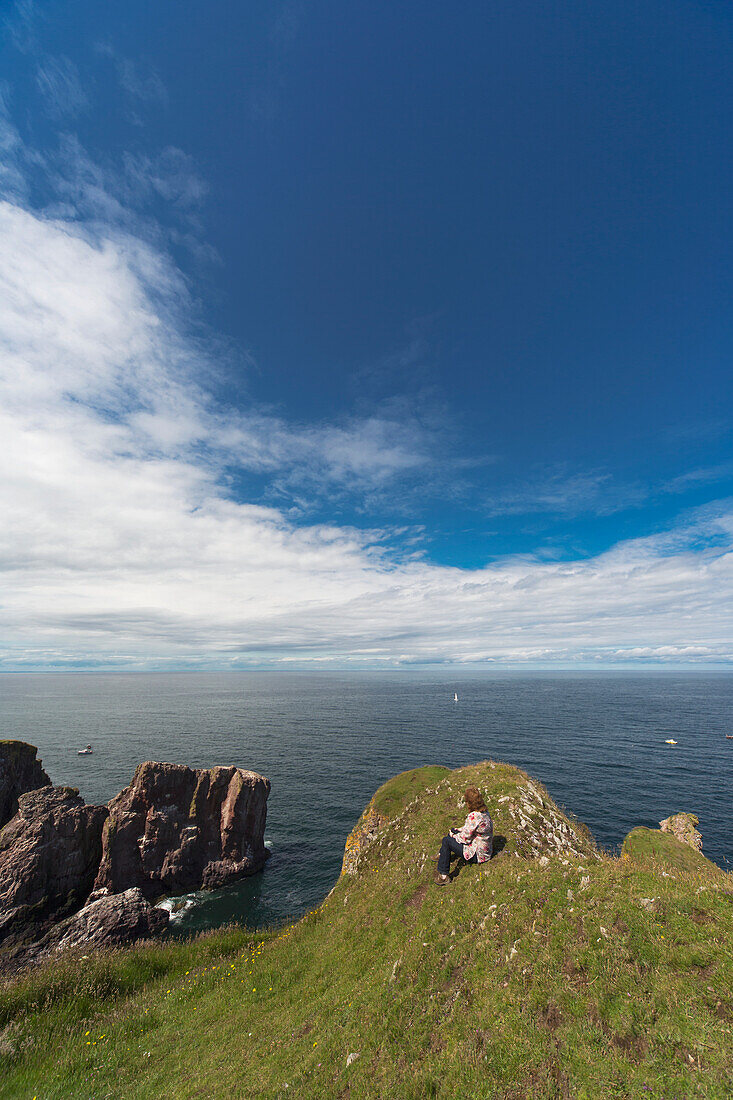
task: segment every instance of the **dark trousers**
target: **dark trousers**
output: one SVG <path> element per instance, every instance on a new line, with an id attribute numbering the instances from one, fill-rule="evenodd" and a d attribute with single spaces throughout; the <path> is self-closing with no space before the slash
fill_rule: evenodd
<path id="1" fill-rule="evenodd" d="M 441 844 L 441 848 L 437 868 L 439 874 L 446 875 L 449 873 L 451 859 L 463 856 L 463 845 L 452 836 L 443 836 Z M 477 857 L 475 855 L 465 862 L 472 863 L 477 863 Z"/>

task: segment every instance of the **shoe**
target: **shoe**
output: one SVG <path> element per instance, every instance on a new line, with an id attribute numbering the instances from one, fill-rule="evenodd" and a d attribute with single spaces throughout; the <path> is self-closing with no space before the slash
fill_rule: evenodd
<path id="1" fill-rule="evenodd" d="M 436 884 L 440 886 L 444 886 L 449 884 L 451 880 L 449 875 L 444 875 L 437 873 L 435 880 Z"/>

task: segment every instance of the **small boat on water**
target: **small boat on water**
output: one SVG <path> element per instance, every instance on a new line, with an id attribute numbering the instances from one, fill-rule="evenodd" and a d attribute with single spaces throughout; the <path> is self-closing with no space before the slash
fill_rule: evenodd
<path id="1" fill-rule="evenodd" d="M 667 744 L 676 745 L 677 741 L 673 739 L 666 739 L 665 743 Z"/>
<path id="2" fill-rule="evenodd" d="M 83 749 L 78 751 L 78 755 L 85 755 L 92 754 L 93 752 L 92 746 L 89 744 Z"/>
<path id="3" fill-rule="evenodd" d="M 456 692 L 454 692 L 453 702 L 458 702 L 458 696 Z"/>
<path id="4" fill-rule="evenodd" d="M 728 739 L 733 740 L 733 735 L 725 735 L 727 740 Z"/>

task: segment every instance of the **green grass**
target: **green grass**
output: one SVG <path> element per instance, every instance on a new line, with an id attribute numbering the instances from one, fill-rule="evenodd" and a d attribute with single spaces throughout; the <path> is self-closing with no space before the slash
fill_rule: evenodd
<path id="1" fill-rule="evenodd" d="M 733 1091 L 733 965 L 730 952 L 733 912 L 730 878 L 713 866 L 695 868 L 606 856 L 588 848 L 582 859 L 553 856 L 547 865 L 511 854 L 523 848 L 503 797 L 515 797 L 528 778 L 514 768 L 486 763 L 452 772 L 429 768 L 405 773 L 381 788 L 371 806 L 390 819 L 372 843 L 362 847 L 357 876 L 343 876 L 322 906 L 291 927 L 256 935 L 238 927 L 181 943 L 168 942 L 47 964 L 5 986 L 0 995 L 0 1097 L 79 1100 L 217 1097 L 412 1098 L 438 1097 L 462 1100 L 579 1097 L 729 1098 Z M 450 825 L 462 821 L 460 795 L 468 784 L 482 788 L 506 848 L 486 867 L 464 866 L 447 889 L 431 883 L 437 842 Z"/>
<path id="2" fill-rule="evenodd" d="M 373 809 L 389 818 L 396 816 L 418 794 L 431 787 L 435 786 L 442 780 L 451 774 L 450 769 L 441 766 L 430 765 L 400 773 L 379 788 L 373 797 L 370 804 Z"/>
<path id="3" fill-rule="evenodd" d="M 719 874 L 719 868 L 691 846 L 680 841 L 675 837 L 660 830 L 650 829 L 646 827 L 635 827 L 625 839 L 621 851 L 622 855 L 638 864 L 654 866 L 661 870 L 683 870 L 711 874 L 716 878 Z"/>

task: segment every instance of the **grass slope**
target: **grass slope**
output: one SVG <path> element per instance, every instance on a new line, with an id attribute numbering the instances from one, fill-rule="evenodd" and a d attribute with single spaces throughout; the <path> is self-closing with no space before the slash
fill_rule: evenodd
<path id="1" fill-rule="evenodd" d="M 689 868 L 655 858 L 639 861 L 606 857 L 519 770 L 489 762 L 459 770 L 421 769 L 398 776 L 374 796 L 381 823 L 371 837 L 359 833 L 356 874 L 343 875 L 323 905 L 289 928 L 256 935 L 241 929 L 227 929 L 184 943 L 165 943 L 46 964 L 3 988 L 0 998 L 0 1097 L 150 1100 L 193 1097 L 444 1098 L 527 1098 L 578 1097 L 729 1098 L 732 1093 L 733 966 L 730 953 L 733 912 L 730 878 L 711 864 Z M 438 839 L 463 816 L 459 797 L 468 784 L 481 786 L 506 847 L 484 869 L 465 865 L 447 889 L 431 885 Z M 579 856 L 551 855 L 553 834 L 582 849 Z M 548 858 L 530 858 L 535 836 L 548 848 Z"/>
<path id="2" fill-rule="evenodd" d="M 625 839 L 621 851 L 622 856 L 640 865 L 656 868 L 661 871 L 679 870 L 715 874 L 718 870 L 717 866 L 689 845 L 680 841 L 675 837 L 662 831 L 645 827 L 635 827 Z"/>

